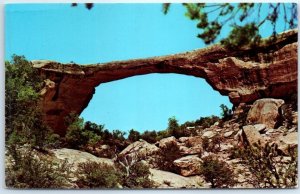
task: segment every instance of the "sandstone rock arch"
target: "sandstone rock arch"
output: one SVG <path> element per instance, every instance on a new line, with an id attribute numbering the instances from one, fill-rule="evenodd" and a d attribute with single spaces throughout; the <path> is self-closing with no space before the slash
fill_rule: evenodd
<path id="1" fill-rule="evenodd" d="M 82 65 L 74 64 L 63 64 L 58 62 L 45 60 L 38 60 L 32 61 L 34 67 L 39 69 L 40 75 L 45 77 L 45 86 L 41 93 L 42 97 L 41 106 L 44 121 L 57 133 L 64 135 L 67 127 L 64 122 L 64 117 L 73 112 L 79 114 L 86 108 L 94 93 L 96 88 L 99 84 L 117 80 L 133 76 L 154 73 L 175 73 L 188 75 L 203 78 L 216 90 L 220 92 L 220 94 L 229 96 L 230 101 L 236 106 L 241 102 L 248 103 L 263 97 L 284 98 L 297 91 L 297 37 L 298 33 L 295 29 L 282 34 L 270 44 L 266 45 L 262 45 L 256 48 L 242 48 L 238 50 L 229 50 L 219 45 L 216 45 L 206 48 L 178 54 L 151 58 L 111 62 L 103 64 Z"/>

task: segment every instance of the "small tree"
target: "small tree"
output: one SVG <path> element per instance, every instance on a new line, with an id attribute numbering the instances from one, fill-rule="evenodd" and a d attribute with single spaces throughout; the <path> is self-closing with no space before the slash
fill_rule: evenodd
<path id="1" fill-rule="evenodd" d="M 232 110 L 227 107 L 226 105 L 222 104 L 220 105 L 221 111 L 221 116 L 223 120 L 228 120 L 232 118 L 232 114 L 233 114 Z"/>
<path id="2" fill-rule="evenodd" d="M 210 182 L 212 188 L 227 188 L 235 185 L 236 181 L 234 180 L 234 176 L 235 176 L 233 171 L 226 162 L 220 160 L 210 155 L 203 158 L 203 163 L 201 164 L 200 171 L 201 173 L 204 177 L 205 181 Z"/>
<path id="3" fill-rule="evenodd" d="M 128 140 L 132 142 L 138 141 L 141 137 L 141 134 L 137 131 L 136 131 L 133 129 L 132 129 L 129 131 Z"/>
<path id="4" fill-rule="evenodd" d="M 178 121 L 174 116 L 168 119 L 168 127 L 167 129 L 169 136 L 173 136 L 177 138 L 181 137 L 183 135 L 183 131 L 181 129 L 179 123 L 178 125 Z"/>
<path id="5" fill-rule="evenodd" d="M 158 135 L 156 131 L 150 131 L 146 130 L 142 135 L 141 133 L 141 139 L 142 139 L 148 142 L 149 143 L 155 143 L 157 141 L 157 137 Z"/>
<path id="6" fill-rule="evenodd" d="M 102 126 L 94 124 L 88 123 L 90 122 L 84 123 L 84 119 L 79 117 L 75 114 L 70 114 L 70 116 L 66 118 L 66 122 L 71 124 L 68 124 L 67 132 L 65 137 L 66 141 L 68 147 L 75 149 L 85 148 L 84 147 L 89 144 L 95 144 L 99 141 L 100 141 L 103 128 Z"/>

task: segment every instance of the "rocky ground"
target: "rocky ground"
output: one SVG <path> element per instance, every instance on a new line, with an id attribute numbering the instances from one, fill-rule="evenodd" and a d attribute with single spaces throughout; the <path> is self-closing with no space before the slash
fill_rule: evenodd
<path id="1" fill-rule="evenodd" d="M 188 137 L 184 137 L 176 138 L 172 136 L 161 140 L 151 144 L 141 139 L 131 144 L 123 150 L 114 159 L 100 158 L 89 153 L 65 148 L 49 150 L 52 159 L 58 162 L 65 160 L 72 166 L 71 170 L 75 172 L 77 168 L 78 164 L 93 161 L 113 165 L 117 157 L 124 156 L 138 160 L 143 160 L 150 168 L 150 179 L 153 180 L 157 188 L 210 188 L 210 183 L 206 182 L 199 170 L 203 157 L 210 155 L 214 155 L 219 159 L 224 161 L 234 170 L 237 183 L 233 188 L 252 188 L 253 186 L 247 181 L 252 175 L 238 156 L 233 157 L 233 152 L 240 148 L 246 148 L 246 145 L 252 145 L 259 142 L 263 145 L 267 143 L 272 144 L 277 144 L 280 151 L 281 155 L 287 163 L 291 160 L 288 155 L 288 148 L 298 146 L 298 126 L 298 112 L 292 110 L 291 105 L 280 99 L 275 99 L 267 98 L 257 100 L 251 105 L 242 104 L 235 109 L 233 116 L 230 120 L 217 122 L 211 126 L 203 129 L 201 126 L 190 127 L 186 130 L 193 130 L 195 135 Z M 178 154 L 171 163 L 177 169 L 172 172 L 159 169 L 161 162 L 170 155 L 174 154 L 172 150 L 168 153 L 169 145 L 178 148 Z M 73 188 L 77 188 L 76 184 L 70 181 L 69 187 Z M 76 181 L 76 174 L 74 173 L 70 180 Z M 98 150 L 107 148 L 103 144 Z"/>

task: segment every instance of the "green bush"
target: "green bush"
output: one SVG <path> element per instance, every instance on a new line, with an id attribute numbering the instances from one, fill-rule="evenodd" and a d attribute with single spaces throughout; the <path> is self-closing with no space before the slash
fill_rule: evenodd
<path id="1" fill-rule="evenodd" d="M 94 145 L 95 144 L 101 140 L 101 133 L 102 127 L 99 126 L 95 124 L 96 125 L 91 125 L 90 121 L 86 123 L 85 124 L 83 119 L 74 114 L 69 114 L 71 115 L 65 119 L 68 124 L 67 132 L 65 138 L 68 147 L 74 149 L 82 149 L 89 144 Z M 99 130 L 98 132 L 96 131 Z"/>
<path id="2" fill-rule="evenodd" d="M 151 174 L 147 165 L 140 161 L 136 161 L 131 159 L 125 159 L 122 157 L 117 160 L 114 165 L 110 165 L 105 163 L 90 162 L 86 163 L 81 163 L 78 170 L 79 178 L 76 183 L 81 188 L 153 188 L 154 184 L 149 177 Z"/>
<path id="3" fill-rule="evenodd" d="M 235 176 L 233 171 L 226 162 L 222 161 L 215 157 L 210 155 L 203 158 L 203 161 L 200 167 L 200 172 L 204 177 L 205 181 L 210 182 L 212 188 L 226 188 L 234 186 L 236 182 L 234 178 Z"/>
<path id="4" fill-rule="evenodd" d="M 141 161 L 142 158 L 138 157 L 128 157 L 128 154 L 127 156 L 123 156 L 119 157 L 115 163 L 117 167 L 120 171 L 122 174 L 122 183 L 123 187 L 128 188 L 153 188 L 154 184 L 152 180 L 150 180 L 150 176 L 151 174 L 148 165 Z"/>
<path id="5" fill-rule="evenodd" d="M 171 142 L 168 144 L 166 144 L 166 146 L 161 148 L 161 150 L 159 154 L 160 158 L 157 159 L 158 167 L 158 168 L 162 170 L 172 172 L 177 173 L 181 170 L 176 166 L 174 165 L 173 161 L 181 157 L 182 155 L 178 145 L 177 146 L 176 142 Z"/>
<path id="6" fill-rule="evenodd" d="M 70 168 L 66 161 L 60 163 L 56 163 L 45 157 L 39 156 L 38 152 L 33 152 L 32 150 L 23 148 L 15 147 L 12 153 L 9 149 L 6 158 L 9 162 L 6 163 L 5 172 L 6 176 L 5 181 L 7 187 L 12 188 L 70 188 L 70 182 L 69 178 Z"/>
<path id="7" fill-rule="evenodd" d="M 221 110 L 221 114 L 222 120 L 226 121 L 227 120 L 231 119 L 233 115 L 233 114 L 232 110 L 227 107 L 226 105 L 222 104 L 220 106 Z"/>
<path id="8" fill-rule="evenodd" d="M 297 176 L 298 172 L 297 167 L 298 160 L 297 159 L 297 148 L 288 148 L 288 156 L 285 158 L 279 154 L 281 154 L 276 144 L 271 145 L 267 144 L 263 146 L 259 144 L 254 144 L 253 146 L 249 146 L 245 148 L 240 150 L 240 156 L 243 162 L 248 168 L 252 175 L 247 181 L 255 187 L 258 188 L 292 188 L 297 186 Z"/>
<path id="9" fill-rule="evenodd" d="M 141 134 L 137 131 L 136 131 L 133 129 L 132 129 L 129 131 L 128 140 L 132 142 L 138 141 L 141 137 Z"/>
<path id="10" fill-rule="evenodd" d="M 148 142 L 149 143 L 155 143 L 157 140 L 158 139 L 158 135 L 156 131 L 150 131 L 146 130 L 145 132 L 141 134 L 141 139 L 142 139 Z"/>
<path id="11" fill-rule="evenodd" d="M 5 136 L 6 144 L 18 144 L 22 145 L 28 143 L 34 146 L 43 147 L 51 145 L 58 142 L 51 142 L 53 139 L 48 137 L 53 135 L 52 131 L 42 123 L 42 115 L 38 105 L 40 98 L 40 92 L 44 85 L 43 77 L 39 75 L 38 69 L 33 68 L 32 63 L 26 60 L 24 56 L 18 56 L 14 55 L 11 62 L 5 61 L 5 72 L 6 76 L 5 83 L 5 120 L 6 124 L 5 129 Z"/>
<path id="12" fill-rule="evenodd" d="M 87 163 L 83 163 L 79 164 L 78 169 L 78 174 L 80 175 L 77 181 L 76 180 L 77 185 L 81 188 L 118 188 L 120 185 L 121 180 L 121 176 L 120 172 L 111 165 L 105 163 L 89 162 Z"/>
<path id="13" fill-rule="evenodd" d="M 200 117 L 200 119 L 198 119 L 195 121 L 195 125 L 198 126 L 202 126 L 204 128 L 208 128 L 212 125 L 220 120 L 219 117 L 212 115 L 213 116 L 205 117 Z"/>
<path id="14" fill-rule="evenodd" d="M 183 131 L 178 123 L 178 120 L 174 117 L 172 117 L 168 119 L 168 129 L 167 127 L 168 136 L 173 136 L 177 138 L 184 136 L 184 129 Z"/>

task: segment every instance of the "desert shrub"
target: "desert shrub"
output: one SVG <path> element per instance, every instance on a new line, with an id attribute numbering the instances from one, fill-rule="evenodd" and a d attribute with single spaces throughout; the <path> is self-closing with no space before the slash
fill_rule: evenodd
<path id="1" fill-rule="evenodd" d="M 86 162 L 88 163 L 83 163 L 79 164 L 78 169 L 78 174 L 80 175 L 77 181 L 76 180 L 77 185 L 81 188 L 115 188 L 119 187 L 120 182 L 121 178 L 121 175 L 116 168 L 111 165 L 104 163 L 90 162 Z"/>
<path id="2" fill-rule="evenodd" d="M 212 125 L 220 120 L 219 117 L 212 115 L 213 116 L 205 117 L 201 117 L 195 121 L 195 125 L 200 126 L 202 126 L 204 128 L 208 128 Z"/>
<path id="3" fill-rule="evenodd" d="M 227 107 L 226 105 L 222 104 L 220 105 L 221 111 L 221 116 L 223 121 L 225 121 L 231 119 L 233 114 L 232 110 Z"/>
<path id="4" fill-rule="evenodd" d="M 239 103 L 241 104 L 237 107 L 236 106 L 234 112 L 235 110 L 234 116 L 235 122 L 240 124 L 241 125 L 247 125 L 246 122 L 248 113 L 251 107 L 251 105 L 243 103 Z"/>
<path id="5" fill-rule="evenodd" d="M 10 161 L 6 163 L 5 171 L 6 175 L 5 181 L 7 187 L 14 188 L 66 188 L 70 187 L 69 179 L 70 167 L 66 161 L 58 163 L 52 161 L 48 158 L 38 156 L 38 154 L 29 149 L 20 148 L 16 148 L 12 154 L 9 150 L 6 159 Z"/>
<path id="6" fill-rule="evenodd" d="M 226 188 L 234 186 L 236 182 L 234 178 L 235 176 L 233 171 L 225 161 L 220 160 L 213 156 L 210 155 L 203 158 L 203 161 L 200 166 L 200 172 L 204 177 L 205 181 L 210 182 L 212 188 Z"/>
<path id="7" fill-rule="evenodd" d="M 141 188 L 153 188 L 154 185 L 149 176 L 151 175 L 150 171 L 148 166 L 142 162 L 139 158 L 134 158 L 126 156 L 118 156 L 115 160 L 114 165 L 103 163 L 92 162 L 84 163 L 80 163 L 78 170 L 79 178 L 76 183 L 81 188 Z"/>
<path id="8" fill-rule="evenodd" d="M 129 131 L 128 140 L 132 142 L 138 141 L 141 137 L 141 134 L 137 131 L 136 131 L 133 129 L 132 129 Z"/>
<path id="9" fill-rule="evenodd" d="M 158 135 L 156 131 L 150 131 L 146 130 L 145 132 L 141 134 L 141 139 L 142 139 L 148 142 L 149 143 L 155 143 L 157 141 Z"/>
<path id="10" fill-rule="evenodd" d="M 254 144 L 253 146 L 249 146 L 244 149 L 240 149 L 240 156 L 243 162 L 248 168 L 253 177 L 246 180 L 256 188 L 287 188 L 296 187 L 297 183 L 297 148 L 293 148 L 289 147 L 287 157 L 280 156 L 280 151 L 275 143 L 271 145 L 267 144 L 263 146 L 259 144 Z"/>
<path id="11" fill-rule="evenodd" d="M 203 138 L 202 142 L 202 146 L 203 150 L 207 151 L 208 152 L 216 152 L 220 151 L 221 147 L 220 146 L 221 142 L 225 139 L 220 135 L 216 135 L 210 139 L 206 137 Z"/>
<path id="12" fill-rule="evenodd" d="M 293 124 L 293 104 L 283 104 L 280 108 L 281 112 L 280 110 L 281 116 L 281 121 L 279 118 L 279 120 L 276 124 L 278 127 L 281 123 L 288 129 L 289 129 L 297 125 Z"/>
<path id="13" fill-rule="evenodd" d="M 161 148 L 161 150 L 159 154 L 160 158 L 157 159 L 158 164 L 158 168 L 162 170 L 171 172 L 178 173 L 179 172 L 179 168 L 176 166 L 175 166 L 173 162 L 177 159 L 181 157 L 182 155 L 178 145 L 177 146 L 176 142 L 171 142 L 167 144 L 166 145 L 166 146 Z"/>
<path id="14" fill-rule="evenodd" d="M 140 161 L 141 162 L 138 162 L 131 167 L 129 176 L 127 177 L 126 175 L 124 178 L 123 184 L 125 187 L 132 188 L 153 188 L 154 184 L 152 180 L 151 181 L 149 177 L 151 174 L 149 168 L 147 165 Z"/>
<path id="15" fill-rule="evenodd" d="M 202 146 L 203 150 L 204 150 L 209 152 L 210 148 L 210 139 L 206 137 L 205 136 L 202 140 Z"/>
<path id="16" fill-rule="evenodd" d="M 101 135 L 101 131 L 103 128 L 95 124 L 95 126 L 90 124 L 90 122 L 84 123 L 84 122 L 83 118 L 79 118 L 76 114 L 72 113 L 71 113 L 69 117 L 66 118 L 66 122 L 68 126 L 65 138 L 67 144 L 66 146 L 73 149 L 82 149 L 89 144 L 93 145 L 97 143 L 101 138 L 100 133 Z M 95 131 L 98 129 L 100 131 Z"/>
<path id="17" fill-rule="evenodd" d="M 211 141 L 212 139 L 211 143 L 213 148 L 212 149 L 213 152 L 220 151 L 221 147 L 220 145 L 224 139 L 221 135 L 217 134 L 219 135 L 214 135 L 216 136 L 212 137 Z"/>
<path id="18" fill-rule="evenodd" d="M 151 174 L 149 168 L 147 164 L 143 162 L 141 157 L 136 155 L 132 156 L 127 155 L 125 156 L 119 156 L 116 161 L 115 164 L 122 174 L 122 186 L 126 188 L 153 188 L 154 184 L 152 180 L 150 180 L 150 176 Z"/>
<path id="19" fill-rule="evenodd" d="M 161 130 L 163 131 L 158 131 L 157 134 L 156 140 L 159 141 L 164 138 L 170 137 L 169 136 L 169 134 L 167 130 Z"/>

